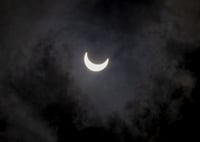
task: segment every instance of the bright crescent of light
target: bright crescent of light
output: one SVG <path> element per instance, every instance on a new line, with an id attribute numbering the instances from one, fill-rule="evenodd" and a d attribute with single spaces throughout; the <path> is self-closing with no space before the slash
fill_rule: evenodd
<path id="1" fill-rule="evenodd" d="M 106 61 L 100 64 L 95 64 L 90 61 L 88 57 L 88 53 L 86 52 L 84 56 L 84 62 L 87 68 L 92 71 L 95 72 L 99 72 L 105 69 L 107 66 L 109 62 L 109 60 L 107 57 Z"/>

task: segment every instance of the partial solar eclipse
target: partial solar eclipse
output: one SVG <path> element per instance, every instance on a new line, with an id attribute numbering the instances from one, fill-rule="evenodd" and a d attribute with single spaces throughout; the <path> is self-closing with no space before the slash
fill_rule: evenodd
<path id="1" fill-rule="evenodd" d="M 85 66 L 90 70 L 94 72 L 98 72 L 102 71 L 107 67 L 109 62 L 109 58 L 107 58 L 104 62 L 100 64 L 96 64 L 90 61 L 88 57 L 88 53 L 86 52 L 85 51 L 84 60 Z"/>

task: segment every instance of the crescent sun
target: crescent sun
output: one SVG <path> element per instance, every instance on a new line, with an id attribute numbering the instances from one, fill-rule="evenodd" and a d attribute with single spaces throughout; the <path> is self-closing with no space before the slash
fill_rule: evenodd
<path id="1" fill-rule="evenodd" d="M 85 51 L 84 60 L 85 66 L 90 70 L 94 72 L 99 72 L 103 70 L 107 67 L 109 62 L 109 58 L 107 58 L 104 62 L 100 64 L 96 64 L 91 62 L 88 57 L 88 53 L 86 52 Z"/>

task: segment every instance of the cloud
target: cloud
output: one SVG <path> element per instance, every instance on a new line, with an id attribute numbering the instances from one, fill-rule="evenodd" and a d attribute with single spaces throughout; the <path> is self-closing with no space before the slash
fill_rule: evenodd
<path id="1" fill-rule="evenodd" d="M 179 109 L 189 95 L 195 84 L 194 77 L 186 70 L 181 67 L 184 62 L 184 54 L 189 51 L 197 47 L 199 39 L 197 31 L 199 29 L 197 17 L 198 9 L 194 0 L 190 5 L 185 1 L 178 5 L 173 1 L 167 0 L 163 3 L 148 0 L 138 1 L 124 0 L 110 1 L 100 0 L 92 1 L 88 0 L 62 1 L 56 2 L 50 1 L 41 3 L 38 1 L 34 1 L 29 0 L 28 2 L 4 2 L 3 15 L 1 19 L 4 19 L 1 28 L 3 38 L 0 43 L 1 48 L 1 82 L 3 90 L 6 88 L 9 92 L 3 92 L 2 94 L 8 94 L 9 98 L 4 99 L 3 95 L 0 96 L 3 100 L 2 105 L 5 116 L 12 125 L 8 133 L 11 133 L 14 138 L 23 135 L 24 142 L 35 137 L 35 135 L 39 135 L 39 141 L 56 141 L 56 134 L 52 135 L 52 133 L 65 133 L 60 131 L 67 129 L 77 129 L 78 125 L 83 129 L 88 126 L 103 126 L 114 131 L 122 133 L 123 129 L 128 129 L 131 134 L 134 138 L 140 137 L 151 140 L 152 131 L 156 134 L 159 129 L 159 120 L 163 117 L 169 118 L 168 120 L 172 121 L 176 119 L 179 113 Z M 83 63 L 82 58 L 85 51 L 89 52 L 94 60 L 101 61 L 108 57 L 110 58 L 110 65 L 106 70 L 98 74 L 93 73 L 87 70 Z M 24 135 L 15 130 L 23 130 Z M 184 13 L 185 9 L 189 10 L 188 15 Z M 30 114 L 33 110 L 37 114 Z M 149 129 L 155 126 L 154 130 Z M 10 109 L 15 114 L 10 113 Z M 50 115 L 51 109 L 53 114 Z"/>

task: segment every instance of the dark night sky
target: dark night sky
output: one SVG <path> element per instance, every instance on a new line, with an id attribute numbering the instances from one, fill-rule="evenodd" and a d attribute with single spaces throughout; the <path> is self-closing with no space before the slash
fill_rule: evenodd
<path id="1" fill-rule="evenodd" d="M 199 136 L 199 89 L 199 71 L 198 67 L 200 47 L 200 0 L 194 0 L 105 0 L 4 0 L 0 0 L 0 142 L 50 142 L 83 141 L 100 142 L 104 141 L 127 142 L 148 142 L 199 141 Z M 90 54 L 91 60 L 99 63 L 109 57 L 111 62 L 104 71 L 97 73 L 87 70 L 83 62 L 83 56 L 86 51 Z"/>

